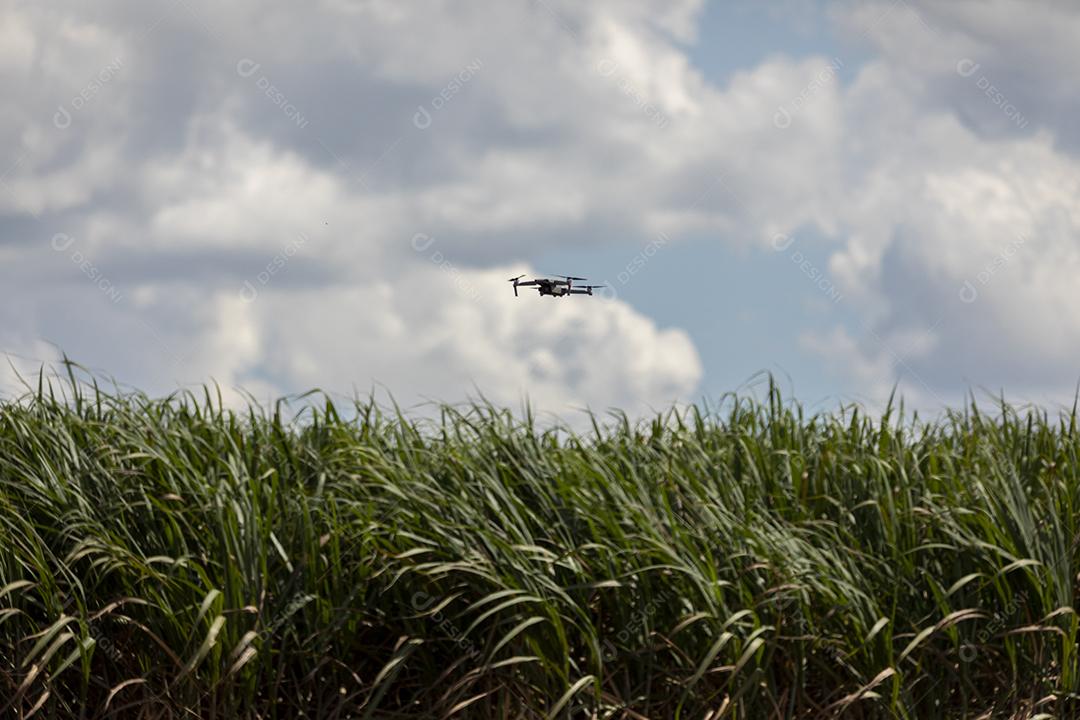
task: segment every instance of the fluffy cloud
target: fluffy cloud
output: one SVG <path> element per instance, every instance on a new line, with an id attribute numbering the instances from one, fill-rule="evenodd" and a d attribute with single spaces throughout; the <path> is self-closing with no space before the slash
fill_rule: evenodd
<path id="1" fill-rule="evenodd" d="M 37 358 L 43 339 L 145 388 L 213 378 L 270 392 L 385 384 L 398 395 L 454 399 L 476 386 L 498 401 L 514 402 L 525 390 L 546 407 L 658 404 L 693 395 L 703 371 L 690 338 L 681 330 L 662 329 L 620 301 L 512 299 L 504 282 L 537 250 L 625 237 L 629 254 L 650 237 L 708 233 L 748 252 L 767 252 L 776 233 L 813 238 L 828 249 L 827 275 L 844 292 L 844 315 L 803 330 L 801 345 L 854 391 L 880 396 L 895 383 L 929 403 L 982 382 L 1055 396 L 1073 387 L 1080 320 L 1067 308 L 1077 269 L 1077 177 L 1073 41 L 1080 14 L 1067 3 L 836 3 L 831 14 L 842 36 L 862 49 L 836 58 L 776 56 L 721 81 L 705 77 L 686 57 L 702 3 L 694 1 L 464 3 L 326 2 L 313 9 L 242 1 L 223 7 L 193 1 L 132 12 L 120 2 L 61 11 L 32 6 L 6 10 L 0 37 L 0 76 L 17 103 L 0 110 L 0 138 L 12 152 L 0 168 L 0 249 L 5 283 L 0 348 Z M 442 271 L 410 241 L 419 234 L 435 238 Z M 57 232 L 73 242 L 61 252 L 50 246 Z M 244 282 L 258 286 L 254 303 L 243 300 Z"/>
<path id="2" fill-rule="evenodd" d="M 61 331 L 72 344 L 98 349 L 93 369 L 127 368 L 126 380 L 143 387 L 199 384 L 212 376 L 232 399 L 240 387 L 264 399 L 314 386 L 345 394 L 385 389 L 406 405 L 428 400 L 457 399 L 480 392 L 497 403 L 513 406 L 528 398 L 537 408 L 570 417 L 579 409 L 621 407 L 635 413 L 663 407 L 693 394 L 703 371 L 692 342 L 682 330 L 663 330 L 622 303 L 597 296 L 587 304 L 573 297 L 540 301 L 513 298 L 505 278 L 528 271 L 526 266 L 511 266 L 482 271 L 461 270 L 448 263 L 434 245 L 426 247 L 417 266 L 389 279 L 355 285 L 288 286 L 282 282 L 289 261 L 237 288 L 210 292 L 180 283 L 140 286 L 114 306 L 104 294 L 93 303 L 71 291 L 41 302 L 36 317 L 7 318 L 5 341 L 12 345 L 31 331 Z M 57 361 L 57 353 L 40 342 L 28 345 L 35 357 L 14 356 L 19 372 L 36 372 L 34 357 Z M 72 304 L 103 320 L 74 329 L 55 320 Z M 14 372 L 3 376 L 10 388 L 14 383 Z"/>
<path id="3" fill-rule="evenodd" d="M 246 371 L 304 386 L 324 384 L 346 388 L 360 378 L 376 378 L 390 389 L 405 388 L 406 400 L 443 398 L 446 388 L 476 388 L 498 403 L 514 405 L 527 396 L 543 408 L 563 412 L 590 405 L 597 409 L 630 404 L 636 412 L 650 404 L 662 407 L 693 392 L 701 376 L 701 367 L 692 343 L 683 331 L 663 330 L 622 303 L 598 298 L 587 304 L 570 297 L 544 303 L 517 300 L 509 293 L 506 278 L 529 270 L 520 266 L 468 273 L 443 264 L 436 248 L 426 252 L 432 267 L 405 273 L 392 281 L 360 287 L 336 287 L 287 293 L 251 303 L 248 321 L 257 328 L 257 362 Z"/>
<path id="4" fill-rule="evenodd" d="M 662 330 L 618 300 L 513 301 L 504 278 L 528 268 L 505 265 L 542 232 L 581 224 L 589 215 L 615 212 L 593 189 L 605 186 L 589 159 L 540 150 L 535 137 L 561 131 L 569 143 L 586 142 L 594 127 L 569 111 L 603 105 L 591 92 L 602 81 L 574 41 L 602 25 L 611 36 L 621 16 L 641 42 L 669 53 L 658 37 L 689 37 L 696 2 L 655 13 L 655 2 L 591 10 L 583 17 L 568 6 L 484 7 L 485 23 L 472 22 L 481 8 L 439 2 L 422 12 L 392 3 L 328 3 L 315 13 L 243 2 L 222 10 L 207 3 L 189 3 L 131 15 L 119 4 L 62 13 L 33 7 L 8 12 L 7 68 L 23 68 L 5 79 L 24 101 L 0 123 L 8 147 L 16 148 L 3 187 L 4 258 L 23 269 L 4 292 L 24 302 L 7 304 L 0 343 L 13 356 L 55 361 L 59 349 L 135 385 L 157 389 L 214 378 L 223 384 L 279 394 L 317 386 L 343 391 L 380 382 L 406 403 L 423 397 L 455 400 L 476 389 L 503 403 L 529 397 L 542 408 L 664 405 L 694 392 L 702 372 L 695 349 L 684 331 Z M 539 27 L 563 49 L 563 64 L 545 68 L 542 40 L 517 42 Z M 621 112 L 628 128 L 649 125 L 630 101 Z M 412 239 L 423 232 L 439 242 L 419 253 Z M 411 121 L 421 103 L 434 121 L 424 128 Z M 254 27 L 274 42 L 250 41 Z"/>
<path id="5" fill-rule="evenodd" d="M 990 6 L 972 3 L 903 5 L 868 34 L 881 57 L 865 64 L 843 98 L 843 116 L 859 129 L 858 163 L 850 143 L 844 150 L 853 181 L 847 187 L 848 202 L 835 207 L 838 245 L 828 267 L 847 295 L 861 301 L 860 325 L 850 330 L 839 327 L 803 342 L 842 373 L 881 393 L 887 381 L 898 377 L 905 392 L 935 406 L 954 401 L 968 388 L 980 386 L 1039 401 L 1069 399 L 1076 381 L 1075 357 L 1080 350 L 1080 316 L 1071 310 L 1070 291 L 1080 266 L 1080 205 L 1077 195 L 1080 161 L 1072 150 L 1074 127 L 1059 124 L 1052 109 L 1060 103 L 1056 78 L 1044 77 L 1033 87 L 1032 59 L 1010 66 L 1008 59 L 1035 45 L 1063 71 L 1063 36 L 1052 26 L 1073 27 L 1080 19 L 1075 7 L 1050 3 L 1020 6 L 1005 2 Z M 887 3 L 863 6 L 844 19 L 851 30 L 888 9 Z"/>

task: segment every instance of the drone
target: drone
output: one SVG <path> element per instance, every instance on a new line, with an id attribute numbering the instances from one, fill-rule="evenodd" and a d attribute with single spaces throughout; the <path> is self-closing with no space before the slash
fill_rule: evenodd
<path id="1" fill-rule="evenodd" d="M 571 276 L 557 276 L 565 279 L 536 278 L 528 281 L 520 281 L 524 274 L 508 280 L 513 283 L 514 295 L 518 297 L 518 288 L 525 286 L 535 286 L 540 296 L 561 297 L 576 294 L 593 295 L 592 289 L 606 286 L 603 285 L 583 285 L 575 286 L 572 282 L 588 280 L 586 278 Z"/>

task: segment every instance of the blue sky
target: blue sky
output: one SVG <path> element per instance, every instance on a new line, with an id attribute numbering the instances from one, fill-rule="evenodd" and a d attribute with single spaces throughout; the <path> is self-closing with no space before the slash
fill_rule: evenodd
<path id="1" fill-rule="evenodd" d="M 554 255 L 539 254 L 534 263 L 539 268 L 584 268 L 580 272 L 600 272 L 615 267 L 604 279 L 614 283 L 620 297 L 661 324 L 683 326 L 690 333 L 707 369 L 698 395 L 712 399 L 755 382 L 763 371 L 771 372 L 806 405 L 835 405 L 837 401 L 866 401 L 844 386 L 842 379 L 830 377 L 818 363 L 797 345 L 799 331 L 807 326 L 824 325 L 826 320 L 851 322 L 851 315 L 841 303 L 822 302 L 817 287 L 806 279 L 788 256 L 757 249 L 736 250 L 714 242 L 711 236 L 688 237 L 656 249 L 642 268 L 623 285 L 617 275 L 636 254 L 628 256 L 625 244 L 614 243 L 581 250 L 569 249 Z M 818 267 L 825 267 L 827 252 L 808 243 L 804 255 Z"/>
<path id="2" fill-rule="evenodd" d="M 0 393 L 18 394 L 20 375 L 55 365 L 64 353 L 103 374 L 155 393 L 217 380 L 236 402 L 242 388 L 262 399 L 319 387 L 344 394 L 383 386 L 406 404 L 432 399 L 456 401 L 478 390 L 499 403 L 525 399 L 562 415 L 582 406 L 641 410 L 721 395 L 769 370 L 814 409 L 854 400 L 877 407 L 896 385 L 911 405 L 931 410 L 960 402 L 968 391 L 1001 390 L 1017 402 L 1069 402 L 1076 386 L 1080 330 L 1073 289 L 1080 266 L 1080 173 L 1075 78 L 1080 10 L 1066 2 L 877 0 L 722 2 L 640 0 L 581 4 L 567 0 L 271 3 L 189 1 L 158 6 L 17 4 L 0 7 L 0 80 L 11 102 L 0 113 L 0 352 Z M 508 277 L 566 271 L 612 284 L 604 297 L 554 299 L 511 293 Z"/>
<path id="3" fill-rule="evenodd" d="M 704 4 L 698 23 L 698 41 L 686 44 L 687 56 L 714 82 L 721 83 L 733 72 L 750 70 L 774 55 L 784 55 L 795 58 L 818 55 L 828 57 L 840 55 L 839 43 L 828 20 L 824 3 L 809 0 L 803 3 L 763 3 L 750 0 L 737 0 L 733 2 L 717 2 Z"/>
<path id="4" fill-rule="evenodd" d="M 734 390 L 748 390 L 761 380 L 762 371 L 774 373 L 786 389 L 810 407 L 828 408 L 839 402 L 874 402 L 840 377 L 831 376 L 798 343 L 799 330 L 831 319 L 849 326 L 859 321 L 843 303 L 821 303 L 817 288 L 803 277 L 788 255 L 718 243 L 712 235 L 704 234 L 680 238 L 676 248 L 669 245 L 649 258 L 647 271 L 626 284 L 617 285 L 621 297 L 664 325 L 681 325 L 690 333 L 707 369 L 698 395 L 709 399 Z M 697 24 L 697 39 L 684 44 L 687 57 L 711 83 L 724 87 L 734 73 L 749 72 L 771 57 L 843 59 L 837 84 L 851 83 L 866 55 L 856 42 L 841 43 L 828 19 L 825 2 L 769 3 L 745 1 L 704 3 Z M 578 268 L 618 282 L 617 274 L 631 258 L 625 243 L 615 239 L 605 244 L 538 252 L 531 260 L 537 268 Z M 812 228 L 800 234 L 802 252 L 816 268 L 826 268 L 829 252 Z M 727 192 L 722 182 L 702 190 L 708 194 Z"/>

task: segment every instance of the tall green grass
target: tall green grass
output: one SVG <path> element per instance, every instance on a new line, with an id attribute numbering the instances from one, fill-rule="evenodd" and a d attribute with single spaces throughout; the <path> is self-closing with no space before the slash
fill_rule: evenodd
<path id="1" fill-rule="evenodd" d="M 1076 605 L 1080 446 L 1076 408 L 1061 413 L 970 405 L 928 424 L 898 408 L 871 419 L 855 407 L 809 416 L 771 386 L 763 400 L 726 397 L 715 408 L 691 407 L 636 424 L 614 415 L 580 435 L 487 405 L 442 408 L 436 418 L 412 420 L 367 400 L 344 406 L 318 394 L 265 409 L 229 410 L 212 389 L 155 399 L 133 392 L 106 391 L 74 374 L 0 406 L 0 717 L 653 718 L 824 718 L 1065 717 L 1079 714 Z"/>

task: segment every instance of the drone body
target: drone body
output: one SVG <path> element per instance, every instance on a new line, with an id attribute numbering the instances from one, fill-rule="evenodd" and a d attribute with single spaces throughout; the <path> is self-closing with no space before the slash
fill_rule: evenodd
<path id="1" fill-rule="evenodd" d="M 519 280 L 525 275 L 521 275 L 508 280 L 513 283 L 514 293 L 518 297 L 518 287 L 527 286 L 535 286 L 540 296 L 564 297 L 568 295 L 579 294 L 592 295 L 593 288 L 604 287 L 603 285 L 593 285 L 573 286 L 573 280 L 587 280 L 585 278 L 570 276 L 557 276 L 565 279 L 560 280 L 544 278 L 537 278 L 523 282 Z"/>

